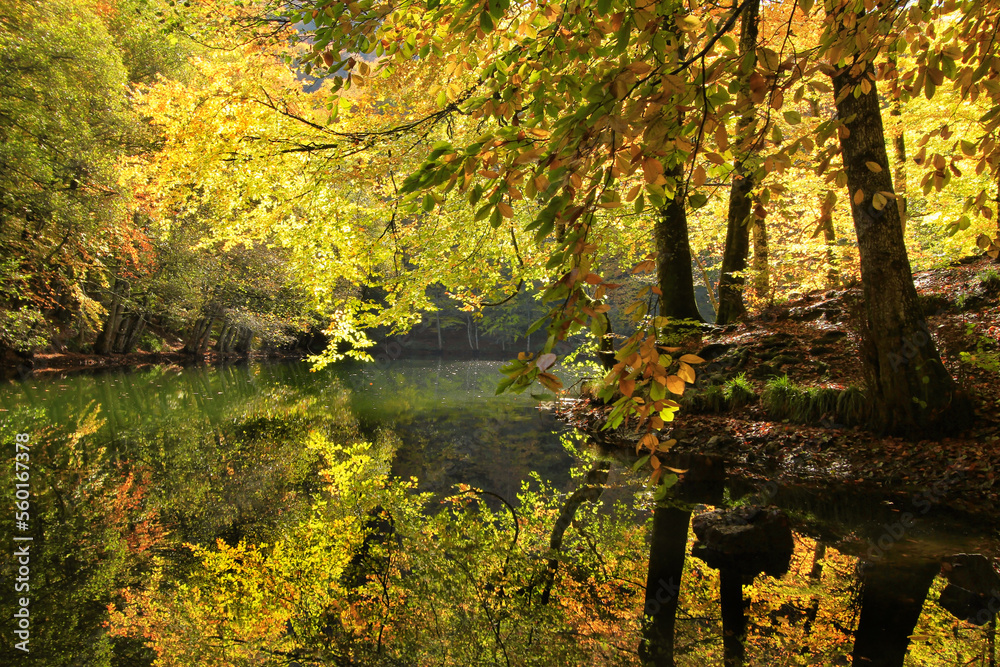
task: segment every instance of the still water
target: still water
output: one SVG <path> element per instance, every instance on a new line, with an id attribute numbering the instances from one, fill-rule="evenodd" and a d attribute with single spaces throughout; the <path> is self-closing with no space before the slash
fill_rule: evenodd
<path id="1" fill-rule="evenodd" d="M 689 455 L 672 463 L 689 472 L 663 503 L 654 503 L 628 452 L 603 452 L 558 422 L 530 396 L 495 396 L 497 362 L 430 360 L 310 371 L 304 363 L 177 368 L 25 379 L 0 386 L 5 499 L 2 613 L 3 665 L 842 665 L 995 665 L 995 612 L 1000 609 L 999 546 L 995 524 L 949 512 L 937 498 L 954 479 L 943 471 L 938 488 L 863 494 L 847 488 L 809 488 L 727 475 L 724 461 Z"/>

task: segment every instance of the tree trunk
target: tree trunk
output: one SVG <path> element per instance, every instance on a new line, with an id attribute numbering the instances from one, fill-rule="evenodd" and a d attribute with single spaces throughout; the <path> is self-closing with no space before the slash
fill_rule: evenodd
<path id="1" fill-rule="evenodd" d="M 746 618 L 742 586 L 742 576 L 739 572 L 729 568 L 722 568 L 720 572 L 720 602 L 723 630 L 723 641 L 724 663 L 725 667 L 743 667 L 745 659 L 745 647 L 744 643 L 746 624 Z"/>
<path id="2" fill-rule="evenodd" d="M 865 361 L 874 395 L 879 424 L 894 432 L 919 432 L 964 428 L 971 413 L 968 400 L 959 392 L 941 361 L 920 309 L 904 242 L 898 207 L 889 202 L 877 207 L 872 198 L 878 193 L 891 193 L 893 187 L 888 165 L 884 132 L 875 84 L 875 71 L 869 62 L 861 61 L 836 73 L 833 78 L 838 118 L 850 120 L 839 134 L 859 249 L 866 319 L 862 324 L 868 350 Z M 865 94 L 853 94 L 864 81 Z"/>
<path id="3" fill-rule="evenodd" d="M 755 186 L 753 165 L 748 163 L 750 156 L 749 145 L 754 134 L 753 130 L 755 110 L 750 94 L 749 76 L 754 72 L 756 61 L 755 54 L 758 32 L 759 0 L 752 0 L 743 10 L 739 45 L 740 63 L 740 87 L 738 105 L 743 106 L 743 112 L 737 123 L 734 169 L 727 220 L 727 232 L 718 289 L 719 301 L 716 324 L 727 324 L 743 316 L 746 310 L 743 300 L 743 292 L 749 247 L 749 238 L 752 210 L 751 192 Z"/>
<path id="4" fill-rule="evenodd" d="M 224 321 L 223 325 L 218 337 L 216 345 L 216 350 L 223 355 L 227 353 L 226 344 L 232 328 L 228 321 Z"/>
<path id="5" fill-rule="evenodd" d="M 441 325 L 440 310 L 436 311 L 437 323 L 437 329 L 438 347 L 439 351 L 443 351 L 443 345 Z"/>
<path id="6" fill-rule="evenodd" d="M 858 667 L 902 667 L 910 639 L 921 612 L 924 601 L 936 575 L 940 570 L 940 562 L 911 563 L 893 563 L 876 561 L 866 564 L 862 574 L 862 604 L 859 623 L 855 636 L 852 664 Z"/>
<path id="7" fill-rule="evenodd" d="M 213 317 L 208 317 L 206 327 L 205 327 L 202 339 L 198 342 L 197 353 L 199 356 L 203 356 L 207 351 L 211 341 L 211 336 L 215 318 Z"/>
<path id="8" fill-rule="evenodd" d="M 768 242 L 764 218 L 755 215 L 752 224 L 754 254 L 752 268 L 754 279 L 754 287 L 757 298 L 763 301 L 768 297 L 770 291 L 768 257 Z"/>
<path id="9" fill-rule="evenodd" d="M 199 343 L 202 339 L 206 322 L 206 318 L 200 318 L 193 323 L 188 339 L 185 344 L 184 353 L 193 354 L 197 353 Z"/>
<path id="10" fill-rule="evenodd" d="M 137 313 L 130 316 L 123 322 L 120 333 L 117 339 L 115 348 L 117 353 L 128 354 L 133 350 L 138 338 L 145 326 L 145 320 L 141 314 Z"/>
<path id="11" fill-rule="evenodd" d="M 833 213 L 837 198 L 833 191 L 828 189 L 820 204 L 821 216 L 814 238 L 820 231 L 824 234 L 828 267 L 827 274 L 827 286 L 832 289 L 839 286 L 840 280 L 836 250 L 836 237 L 833 222 Z"/>
<path id="12" fill-rule="evenodd" d="M 677 183 L 675 194 L 658 212 L 654 229 L 657 252 L 658 283 L 661 291 L 659 314 L 672 319 L 690 319 L 703 322 L 695 301 L 691 253 L 690 249 L 685 204 L 683 165 L 678 165 L 667 170 L 665 176 Z"/>
<path id="13" fill-rule="evenodd" d="M 889 79 L 891 89 L 890 94 L 892 101 L 890 109 L 890 115 L 893 119 L 892 127 L 893 141 L 895 156 L 894 181 L 894 191 L 897 196 L 896 202 L 899 211 L 901 227 L 905 236 L 907 217 L 907 182 L 905 136 L 902 121 L 898 66 L 898 54 L 894 47 L 889 51 L 888 58 L 891 69 Z"/>
<path id="14" fill-rule="evenodd" d="M 687 547 L 688 530 L 691 512 L 674 507 L 658 506 L 654 511 L 645 597 L 642 638 L 638 653 L 645 667 L 673 667 L 676 612 Z"/>
<path id="15" fill-rule="evenodd" d="M 103 327 L 95 342 L 95 353 L 103 355 L 109 354 L 114 351 L 123 312 L 123 300 L 122 291 L 125 287 L 124 282 L 116 278 L 112 293 L 112 301 Z"/>

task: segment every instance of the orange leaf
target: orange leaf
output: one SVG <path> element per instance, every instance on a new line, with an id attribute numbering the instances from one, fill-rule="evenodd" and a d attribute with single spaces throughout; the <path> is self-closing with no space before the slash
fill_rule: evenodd
<path id="1" fill-rule="evenodd" d="M 634 391 L 635 387 L 635 379 L 622 379 L 619 383 L 619 387 L 623 395 L 627 397 L 631 397 Z"/>
<path id="2" fill-rule="evenodd" d="M 689 364 L 700 364 L 706 361 L 702 358 L 693 354 L 685 354 L 680 357 L 680 361 L 685 362 Z"/>

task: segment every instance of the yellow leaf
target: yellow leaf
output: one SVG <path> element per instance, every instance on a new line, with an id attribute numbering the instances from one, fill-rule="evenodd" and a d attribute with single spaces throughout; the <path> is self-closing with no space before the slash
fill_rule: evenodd
<path id="1" fill-rule="evenodd" d="M 871 171 L 875 173 L 879 173 L 883 171 L 882 167 L 878 163 L 871 161 L 866 161 L 865 163 L 867 168 Z"/>
<path id="2" fill-rule="evenodd" d="M 862 189 L 858 189 L 854 194 L 853 201 L 855 205 L 859 205 L 863 203 L 865 197 L 865 193 Z"/>
<path id="3" fill-rule="evenodd" d="M 685 382 L 676 375 L 667 376 L 667 389 L 672 393 L 676 395 L 682 395 L 685 389 Z"/>
<path id="4" fill-rule="evenodd" d="M 696 355 L 692 354 L 685 354 L 680 357 L 680 361 L 695 365 L 698 364 L 705 363 L 704 359 Z"/>

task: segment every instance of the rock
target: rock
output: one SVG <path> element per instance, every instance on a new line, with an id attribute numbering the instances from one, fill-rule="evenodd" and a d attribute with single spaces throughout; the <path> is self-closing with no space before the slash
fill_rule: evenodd
<path id="1" fill-rule="evenodd" d="M 1000 608 L 1000 576 L 993 561 L 985 556 L 977 554 L 958 554 L 948 559 L 942 566 L 942 573 L 949 582 L 941 594 L 939 600 L 940 605 L 959 619 L 981 626 L 989 622 Z"/>
<path id="2" fill-rule="evenodd" d="M 991 610 L 999 608 L 996 600 L 990 597 L 979 595 L 953 584 L 949 584 L 942 590 L 938 604 L 959 619 L 980 626 L 987 624 L 996 614 Z"/>
<path id="3" fill-rule="evenodd" d="M 846 332 L 836 330 L 832 330 L 815 339 L 814 342 L 817 345 L 827 345 L 836 343 L 847 336 Z"/>
<path id="4" fill-rule="evenodd" d="M 718 343 L 714 343 L 706 346 L 699 351 L 696 355 L 707 361 L 712 361 L 724 355 L 731 350 L 736 347 L 735 344 L 727 343 L 728 344 Z"/>
<path id="5" fill-rule="evenodd" d="M 809 354 L 814 355 L 823 355 L 832 353 L 835 349 L 821 345 L 817 345 L 809 349 Z"/>
<path id="6" fill-rule="evenodd" d="M 997 572 L 996 565 L 991 559 L 979 554 L 966 554 L 962 553 L 951 557 L 944 563 L 942 571 L 950 583 L 981 595 L 1000 595 L 1000 573 Z"/>
<path id="7" fill-rule="evenodd" d="M 786 364 L 797 364 L 804 363 L 804 360 L 799 356 L 791 354 L 782 354 L 773 358 L 772 362 L 774 365 L 779 367 Z"/>
<path id="8" fill-rule="evenodd" d="M 749 376 L 753 379 L 760 380 L 767 380 L 781 375 L 776 369 L 769 364 L 764 363 L 759 365 L 749 372 Z"/>
<path id="9" fill-rule="evenodd" d="M 824 317 L 830 321 L 837 321 L 842 315 L 842 309 L 840 306 L 839 299 L 826 299 L 817 303 L 790 309 L 789 314 L 790 318 L 803 321 L 809 321 Z"/>
<path id="10" fill-rule="evenodd" d="M 691 552 L 714 568 L 732 570 L 746 576 L 753 576 L 762 572 L 777 578 L 787 572 L 794 549 L 794 541 L 788 518 L 779 510 L 773 509 L 767 510 L 753 505 L 727 510 L 718 510 L 699 515 L 693 519 L 692 526 L 698 540 Z"/>

